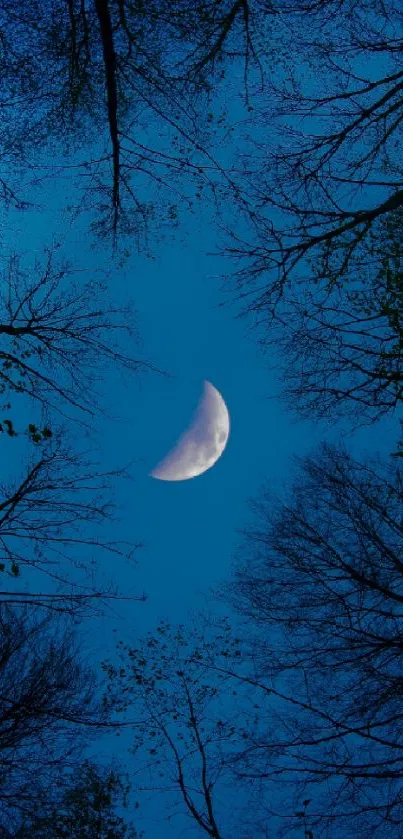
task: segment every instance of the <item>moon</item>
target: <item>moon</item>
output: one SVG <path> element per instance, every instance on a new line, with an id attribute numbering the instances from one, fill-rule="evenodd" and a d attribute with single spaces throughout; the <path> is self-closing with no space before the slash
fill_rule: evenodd
<path id="1" fill-rule="evenodd" d="M 223 398 L 217 389 L 209 382 L 205 380 L 203 394 L 191 423 L 189 427 L 179 439 L 175 446 L 149 475 L 154 478 L 166 481 L 181 481 L 196 477 L 202 474 L 213 466 L 222 454 L 227 444 L 230 428 L 229 412 Z"/>

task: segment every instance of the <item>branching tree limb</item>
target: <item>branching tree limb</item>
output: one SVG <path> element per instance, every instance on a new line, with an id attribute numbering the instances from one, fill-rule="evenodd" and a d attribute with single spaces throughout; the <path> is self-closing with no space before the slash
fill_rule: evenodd
<path id="1" fill-rule="evenodd" d="M 39 402 L 42 407 L 63 410 L 70 409 L 71 416 L 94 415 L 98 383 L 109 364 L 133 373 L 152 368 L 151 364 L 127 353 L 126 346 L 138 343 L 134 311 L 131 305 L 120 308 L 109 303 L 106 286 L 99 282 L 75 282 L 70 279 L 74 271 L 67 263 L 58 263 L 54 248 L 45 251 L 42 261 L 38 259 L 33 266 L 27 268 L 17 256 L 11 257 L 4 273 L 0 295 L 0 391 L 11 396 L 13 392 L 25 394 Z"/>
<path id="2" fill-rule="evenodd" d="M 4 577 L 0 597 L 1 601 L 35 605 L 54 611 L 64 611 L 79 616 L 104 606 L 110 600 L 123 598 L 115 588 L 101 590 L 96 581 L 95 570 L 102 555 L 109 555 L 122 562 L 132 562 L 137 546 L 117 540 L 109 540 L 97 535 L 97 530 L 115 518 L 114 506 L 111 501 L 111 481 L 125 477 L 125 471 L 102 472 L 84 451 L 71 451 L 63 441 L 63 435 L 56 435 L 51 439 L 40 443 L 25 472 L 19 478 L 0 484 L 0 569 Z M 30 588 L 24 590 L 24 574 L 30 568 Z M 135 595 L 128 599 L 143 600 L 145 595 Z M 46 584 L 44 592 L 39 593 L 41 581 Z M 11 588 L 5 583 L 14 580 Z"/>

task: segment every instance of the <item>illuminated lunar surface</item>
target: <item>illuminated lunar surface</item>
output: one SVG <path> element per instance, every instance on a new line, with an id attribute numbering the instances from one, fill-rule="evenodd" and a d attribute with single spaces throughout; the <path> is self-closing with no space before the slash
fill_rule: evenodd
<path id="1" fill-rule="evenodd" d="M 179 439 L 175 446 L 150 474 L 154 478 L 166 481 L 180 481 L 190 479 L 202 474 L 214 465 L 223 452 L 228 440 L 230 428 L 229 413 L 223 398 L 217 389 L 205 380 L 203 394 L 193 419 L 189 427 Z"/>

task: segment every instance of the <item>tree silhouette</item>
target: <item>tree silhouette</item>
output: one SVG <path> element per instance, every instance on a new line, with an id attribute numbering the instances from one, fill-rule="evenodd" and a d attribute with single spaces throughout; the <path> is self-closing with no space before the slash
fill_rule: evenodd
<path id="1" fill-rule="evenodd" d="M 246 310 L 254 315 L 264 334 L 268 324 L 281 308 L 288 291 L 311 286 L 311 268 L 320 261 L 321 270 L 314 275 L 314 282 L 326 289 L 331 281 L 348 277 L 356 253 L 378 221 L 395 212 L 403 205 L 402 170 L 398 155 L 401 133 L 403 77 L 398 57 L 401 41 L 397 21 L 400 15 L 394 4 L 377 3 L 373 6 L 347 3 L 311 4 L 310 26 L 306 27 L 301 19 L 280 18 L 279 57 L 286 49 L 288 63 L 282 63 L 282 76 L 272 74 L 249 119 L 239 162 L 239 192 L 245 199 L 238 205 L 249 222 L 250 235 L 239 233 L 232 223 L 227 253 L 241 265 L 235 274 L 235 287 Z M 291 61 L 291 54 L 298 56 L 298 68 Z M 381 53 L 383 64 L 377 59 Z"/>
<path id="2" fill-rule="evenodd" d="M 97 694 L 97 682 L 93 672 L 85 663 L 73 632 L 61 616 L 44 615 L 26 608 L 0 605 L 0 822 L 4 835 L 29 835 L 18 832 L 19 824 L 41 813 L 46 814 L 52 807 L 64 785 L 64 774 L 81 766 L 83 751 L 108 722 L 108 717 Z"/>
<path id="3" fill-rule="evenodd" d="M 227 753 L 236 748 L 239 730 L 234 708 L 228 713 L 226 694 L 230 680 L 224 675 L 213 674 L 206 669 L 206 656 L 221 652 L 225 662 L 229 627 L 225 621 L 205 635 L 198 626 L 172 626 L 162 620 L 154 633 L 149 633 L 136 648 L 118 641 L 118 663 L 104 662 L 102 666 L 109 679 L 105 700 L 106 707 L 120 716 L 129 710 L 138 723 L 134 729 L 130 750 L 136 758 L 139 792 L 143 789 L 170 796 L 170 819 L 184 813 L 191 829 L 197 826 L 202 834 L 215 839 L 223 839 L 233 825 L 238 836 L 246 839 L 245 825 L 239 810 L 231 795 L 231 774 L 228 769 Z"/>
<path id="4" fill-rule="evenodd" d="M 80 839 L 84 836 L 90 839 L 137 839 L 141 836 L 132 825 L 128 825 L 121 816 L 116 815 L 115 809 L 120 803 L 127 807 L 127 795 L 131 785 L 125 783 L 119 771 L 114 768 L 100 767 L 86 759 L 74 774 L 70 776 L 69 785 L 65 784 L 66 788 L 60 800 L 42 817 L 37 812 L 32 819 L 24 822 L 15 834 L 15 839 L 23 839 L 28 835 L 34 839 Z"/>
<path id="5" fill-rule="evenodd" d="M 375 421 L 385 414 L 394 412 L 403 399 L 402 382 L 403 378 L 402 361 L 403 333 L 402 212 L 386 215 L 375 231 L 370 232 L 365 247 L 358 247 L 352 258 L 348 275 L 343 279 L 330 280 L 327 287 L 322 287 L 318 280 L 317 286 L 301 290 L 288 300 L 278 328 L 273 328 L 265 343 L 279 350 L 283 365 L 284 394 L 288 405 L 304 416 L 319 418 L 348 414 L 355 421 Z M 321 274 L 320 265 L 312 266 L 313 276 Z"/>
<path id="6" fill-rule="evenodd" d="M 394 836 L 401 820 L 401 753 L 402 655 L 401 628 L 403 599 L 401 550 L 403 473 L 395 463 L 361 463 L 344 451 L 324 444 L 317 454 L 301 460 L 301 473 L 287 499 L 276 504 L 268 491 L 254 504 L 255 524 L 245 532 L 246 538 L 229 591 L 233 605 L 246 618 L 253 652 L 249 683 L 261 691 L 261 697 L 281 703 L 273 717 L 270 704 L 264 714 L 266 730 L 250 734 L 243 754 L 237 756 L 240 777 L 259 779 L 264 787 L 277 778 L 295 785 L 297 807 L 305 797 L 314 800 L 311 827 L 318 825 L 325 836 L 341 831 L 346 837 L 370 830 L 373 835 Z"/>
<path id="7" fill-rule="evenodd" d="M 1 602 L 28 603 L 59 611 L 67 611 L 78 616 L 103 607 L 108 600 L 123 597 L 114 588 L 100 589 L 97 584 L 95 571 L 101 554 L 111 555 L 123 562 L 132 562 L 137 546 L 117 539 L 104 539 L 96 534 L 99 528 L 117 519 L 111 497 L 113 479 L 126 477 L 123 470 L 103 472 L 84 450 L 69 448 L 60 433 L 50 440 L 42 441 L 35 450 L 20 478 L 0 484 L 0 568 L 4 581 L 0 595 Z M 22 585 L 29 568 L 30 591 Z M 127 599 L 143 600 L 144 596 L 133 595 Z M 51 591 L 40 590 L 45 583 L 51 586 Z"/>
<path id="8" fill-rule="evenodd" d="M 133 235 L 148 221 L 153 211 L 150 195 L 153 188 L 168 190 L 168 219 L 173 220 L 173 212 L 179 203 L 192 200 L 196 186 L 205 187 L 215 166 L 206 144 L 209 125 L 206 115 L 212 76 L 217 75 L 216 63 L 243 51 L 246 66 L 256 59 L 252 18 L 247 0 L 223 0 L 219 3 L 198 1 L 190 7 L 181 0 L 171 3 L 155 0 L 147 4 L 122 0 L 91 0 L 85 3 L 77 0 L 49 0 L 44 4 L 26 0 L 18 10 L 6 0 L 2 20 L 4 109 L 6 117 L 3 144 L 10 157 L 40 174 L 39 150 L 50 142 L 78 151 L 96 136 L 101 141 L 92 145 L 91 159 L 75 162 L 87 183 L 90 207 L 96 206 L 99 212 L 95 225 L 102 234 L 111 233 L 116 239 L 118 228 Z M 190 189 L 180 174 L 194 183 Z M 158 209 L 158 219 L 161 224 L 162 205 Z M 46 61 L 47 73 L 42 72 Z"/>
<path id="9" fill-rule="evenodd" d="M 130 356 L 126 350 L 128 344 L 135 345 L 139 342 L 134 311 L 131 305 L 119 307 L 110 304 L 106 286 L 99 282 L 74 282 L 71 278 L 75 271 L 65 262 L 57 261 L 57 247 L 44 251 L 42 260 L 36 259 L 33 266 L 27 268 L 17 256 L 11 256 L 4 272 L 0 297 L 0 391 L 10 400 L 13 393 L 23 394 L 36 400 L 42 408 L 69 412 L 69 418 L 83 415 L 94 416 L 96 409 L 97 388 L 109 366 L 136 374 L 152 366 L 146 361 Z"/>

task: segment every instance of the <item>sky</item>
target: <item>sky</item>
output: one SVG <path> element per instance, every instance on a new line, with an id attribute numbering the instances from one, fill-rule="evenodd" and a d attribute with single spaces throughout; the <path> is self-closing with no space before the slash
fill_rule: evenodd
<path id="1" fill-rule="evenodd" d="M 322 440 L 343 437 L 355 453 L 389 448 L 389 434 L 395 434 L 395 425 L 387 422 L 348 437 L 346 424 L 335 427 L 294 420 L 280 403 L 279 361 L 275 354 L 263 359 L 245 321 L 235 318 L 236 309 L 222 303 L 226 300 L 219 277 L 228 268 L 220 257 L 208 255 L 217 250 L 217 236 L 207 214 L 194 221 L 189 218 L 179 236 L 174 229 L 162 245 L 155 244 L 154 259 L 134 252 L 122 269 L 111 264 L 107 252 L 98 247 L 91 250 L 84 217 L 67 234 L 64 253 L 81 266 L 90 268 L 109 259 L 113 295 L 129 296 L 135 303 L 144 353 L 170 374 L 170 378 L 153 373 L 124 385 L 119 377 L 111 374 L 105 382 L 105 395 L 119 421 L 100 420 L 98 443 L 103 465 L 108 469 L 132 461 L 133 481 L 117 489 L 117 502 L 121 520 L 117 537 L 144 543 L 138 554 L 138 566 L 130 572 L 117 561 L 108 559 L 103 571 L 124 592 L 148 595 L 145 603 L 130 602 L 116 605 L 108 618 L 92 620 L 80 628 L 85 649 L 91 652 L 94 664 L 113 655 L 116 638 L 133 643 L 161 620 L 183 621 L 200 607 L 223 611 L 210 593 L 217 583 L 228 577 L 239 537 L 237 532 L 248 520 L 247 500 L 256 495 L 264 479 L 277 491 L 287 485 L 293 456 L 306 454 Z M 185 430 L 201 396 L 205 379 L 209 381 L 221 392 L 230 413 L 231 429 L 227 448 L 213 468 L 197 478 L 182 482 L 156 481 L 148 475 Z M 17 217 L 17 232 L 9 236 L 10 247 L 23 230 L 26 252 L 35 250 L 65 229 L 61 212 L 69 186 L 61 183 L 45 186 L 46 209 Z M 181 829 L 154 821 L 146 835 L 156 839 L 178 839 Z M 103 746 L 107 755 L 116 745 L 116 740 L 108 740 Z M 124 757 L 125 736 L 119 740 L 120 757 Z"/>
<path id="2" fill-rule="evenodd" d="M 237 530 L 247 521 L 247 500 L 257 493 L 262 481 L 268 479 L 274 488 L 286 484 L 290 459 L 294 453 L 302 454 L 320 437 L 312 424 L 292 421 L 278 401 L 277 369 L 268 370 L 275 359 L 263 360 L 244 322 L 235 318 L 235 310 L 225 304 L 220 277 L 224 268 L 221 258 L 206 255 L 216 250 L 216 233 L 207 221 L 200 238 L 199 221 L 182 233 L 179 246 L 174 237 L 155 249 L 155 259 L 134 253 L 122 270 L 110 266 L 114 297 L 131 297 L 136 307 L 144 354 L 171 377 L 151 373 L 125 384 L 112 372 L 103 386 L 110 412 L 120 417 L 116 423 L 103 418 L 97 421 L 99 456 L 105 470 L 131 462 L 132 483 L 117 486 L 116 499 L 120 520 L 118 533 L 113 527 L 109 536 L 142 544 L 137 567 L 130 568 L 114 559 L 100 562 L 101 579 L 112 580 L 123 594 L 147 594 L 147 602 L 114 603 L 109 617 L 86 620 L 77 631 L 85 653 L 95 668 L 104 658 L 114 659 L 116 639 L 133 643 L 162 619 L 180 622 L 200 608 L 222 613 L 224 607 L 215 602 L 211 592 L 217 583 L 228 577 L 238 539 Z M 221 392 L 230 413 L 231 430 L 227 447 L 213 468 L 197 478 L 180 483 L 154 480 L 149 474 L 187 427 L 202 395 L 204 379 L 209 381 Z M 66 229 L 59 210 L 66 200 L 57 186 L 47 186 L 42 196 L 47 208 L 41 213 L 17 217 L 14 241 L 23 235 L 26 253 L 41 251 L 44 235 L 46 243 Z M 67 232 L 63 255 L 71 256 L 79 267 L 102 265 L 107 254 L 91 249 L 84 223 Z M 168 826 L 163 808 L 159 817 L 155 803 L 149 808 L 143 803 L 144 825 L 153 839 L 178 839 L 182 828 L 180 819 Z M 89 753 L 107 760 L 119 749 L 118 757 L 125 761 L 124 745 L 129 745 L 129 734 L 124 732 L 118 741 L 113 735 L 92 747 Z"/>
<path id="3" fill-rule="evenodd" d="M 100 563 L 106 580 L 113 580 L 124 594 L 147 593 L 147 602 L 115 603 L 109 617 L 88 619 L 79 629 L 84 651 L 94 666 L 106 658 L 113 661 L 116 640 L 133 643 L 163 618 L 175 622 L 184 621 L 200 608 L 222 613 L 224 606 L 215 602 L 211 592 L 215 585 L 229 576 L 234 552 L 240 539 L 237 532 L 249 519 L 247 500 L 257 494 L 263 480 L 279 491 L 287 487 L 293 455 L 304 455 L 324 438 L 333 439 L 346 434 L 347 426 L 331 427 L 293 420 L 279 401 L 278 358 L 262 358 L 244 321 L 235 319 L 232 307 L 222 306 L 223 296 L 218 277 L 223 270 L 222 259 L 205 255 L 216 248 L 214 229 L 206 227 L 202 239 L 191 228 L 179 248 L 174 239 L 157 250 L 155 261 L 134 253 L 124 269 L 112 271 L 115 294 L 130 295 L 136 303 L 145 354 L 151 355 L 156 365 L 168 371 L 172 378 L 151 374 L 125 385 L 113 374 L 104 385 L 108 403 L 120 418 L 118 422 L 100 420 L 98 444 L 103 467 L 110 468 L 132 461 L 133 482 L 118 488 L 116 497 L 121 523 L 114 537 L 144 543 L 138 554 L 138 566 L 131 570 L 114 559 Z M 182 482 L 162 482 L 148 475 L 188 425 L 202 393 L 205 378 L 221 391 L 230 413 L 231 431 L 226 449 L 213 468 L 197 478 Z M 177 839 L 188 836 L 186 819 L 167 824 L 162 802 L 157 805 L 141 802 L 147 839 Z M 116 755 L 130 766 L 132 759 L 123 752 L 131 738 L 127 731 L 118 738 L 110 735 L 91 748 L 90 753 L 105 760 Z M 95 262 L 84 227 L 76 231 L 66 248 L 83 267 Z M 388 422 L 385 435 L 368 427 L 346 442 L 356 450 L 370 451 L 387 438 Z M 31 233 L 34 248 L 42 233 L 33 227 L 24 229 L 27 249 Z"/>

